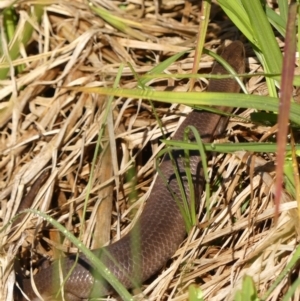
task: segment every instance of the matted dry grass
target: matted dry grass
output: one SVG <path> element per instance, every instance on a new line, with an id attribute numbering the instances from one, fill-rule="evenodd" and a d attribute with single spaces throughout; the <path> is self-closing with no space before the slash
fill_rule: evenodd
<path id="1" fill-rule="evenodd" d="M 47 4 L 41 24 L 35 24 L 35 30 L 29 48 L 21 52 L 25 70 L 10 80 L 1 81 L 1 108 L 6 108 L 1 117 L 0 174 L 1 225 L 7 224 L 15 215 L 21 200 L 44 169 L 51 173 L 36 195 L 33 207 L 47 212 L 74 233 L 79 234 L 84 201 L 88 191 L 87 186 L 91 170 L 91 164 L 99 131 L 106 123 L 104 112 L 108 102 L 106 98 L 100 95 L 71 92 L 63 88 L 69 85 L 112 86 L 122 62 L 130 63 L 137 74 L 143 74 L 174 53 L 194 47 L 198 29 L 200 1 L 128 1 L 124 10 L 119 7 L 120 1 L 96 1 L 102 6 L 129 20 L 137 21 L 141 26 L 135 29 L 135 36 L 120 32 L 92 13 L 84 1 L 76 0 Z M 165 269 L 143 287 L 142 299 L 153 300 L 187 300 L 189 286 L 194 283 L 201 286 L 205 300 L 231 300 L 246 274 L 252 276 L 260 293 L 264 292 L 288 262 L 296 243 L 295 223 L 289 210 L 297 205 L 286 196 L 277 225 L 273 224 L 274 209 L 272 198 L 274 173 L 254 172 L 253 166 L 263 166 L 266 161 L 258 155 L 251 155 L 242 151 L 232 155 L 216 155 L 210 160 L 211 172 L 212 202 L 211 215 L 208 223 L 202 204 L 199 213 L 199 227 L 194 229 Z M 98 157 L 87 212 L 87 219 L 81 233 L 82 242 L 91 248 L 97 248 L 110 239 L 116 240 L 129 230 L 142 208 L 152 182 L 155 158 L 162 146 L 159 142 L 161 134 L 150 104 L 141 100 L 120 98 L 113 101 L 108 126 L 101 141 L 102 151 Z M 11 232 L 1 233 L 1 294 L 3 300 L 12 300 L 13 276 L 13 262 L 21 247 L 23 259 L 28 262 L 30 245 L 34 246 L 32 257 L 37 260 L 40 254 L 54 257 L 57 249 L 70 252 L 75 250 L 66 239 L 62 241 L 56 230 L 46 226 L 41 219 L 30 215 Z M 223 40 L 236 38 L 237 32 L 218 7 L 214 6 L 208 31 L 206 48 L 216 48 Z M 229 124 L 226 138 L 235 141 L 257 141 L 269 129 L 233 119 Z M 156 111 L 168 133 L 172 133 L 177 128 L 180 115 L 190 110 L 180 105 L 164 105 L 156 103 Z M 188 55 L 169 67 L 166 72 L 187 73 L 191 72 L 195 51 L 190 51 Z M 166 80 L 158 78 L 150 82 L 153 89 L 164 89 L 171 86 L 184 91 L 188 90 L 188 80 Z M 124 67 L 119 85 L 125 88 L 137 87 L 138 83 L 129 67 Z M 261 93 L 265 90 L 260 78 L 253 78 L 247 82 L 248 91 Z M 261 70 L 250 48 L 246 43 L 248 68 L 251 72 Z M 286 291 L 288 280 L 284 280 L 268 300 L 278 300 L 282 292 Z M 208 72 L 212 62 L 211 58 L 204 55 L 199 66 L 201 73 Z M 127 175 L 134 161 L 136 165 L 136 175 L 130 182 Z M 16 7 L 26 19 L 26 2 Z M 205 88 L 207 80 L 203 79 L 195 88 L 200 91 Z M 244 117 L 249 117 L 251 109 L 239 113 Z M 134 180 L 136 192 L 132 198 L 132 189 Z M 299 292 L 295 299 L 300 299 Z"/>

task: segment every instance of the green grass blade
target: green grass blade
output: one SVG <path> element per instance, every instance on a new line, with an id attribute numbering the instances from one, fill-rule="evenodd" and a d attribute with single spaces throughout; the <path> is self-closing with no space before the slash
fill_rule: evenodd
<path id="1" fill-rule="evenodd" d="M 102 18 L 108 23 L 115 28 L 124 33 L 129 35 L 130 36 L 139 40 L 144 41 L 146 40 L 146 37 L 139 32 L 133 29 L 129 26 L 134 24 L 134 22 L 127 19 L 116 16 L 112 13 L 102 7 L 98 6 L 97 7 L 91 4 L 90 3 L 90 7 L 92 11 L 93 11 Z M 136 27 L 138 27 L 138 24 L 136 24 Z"/>
<path id="2" fill-rule="evenodd" d="M 260 51 L 263 55 L 264 59 L 263 63 L 266 71 L 272 73 L 277 73 L 281 72 L 282 64 L 282 55 L 279 48 L 276 40 L 273 31 L 264 11 L 260 0 L 241 0 L 250 21 L 251 26 L 253 31 L 253 36 L 252 40 L 256 40 L 255 44 Z"/>
<path id="3" fill-rule="evenodd" d="M 68 87 L 67 89 L 85 92 L 88 93 L 96 93 L 106 95 L 112 95 L 120 97 L 133 98 L 159 101 L 169 103 L 179 103 L 192 106 L 194 107 L 207 105 L 208 106 L 226 106 L 230 107 L 253 108 L 259 110 L 278 112 L 279 98 L 265 96 L 230 93 L 216 93 L 211 92 L 207 93 L 171 91 L 160 91 L 133 89 L 117 89 L 101 87 L 78 87 L 74 88 Z M 300 117 L 300 105 L 292 102 L 290 113 L 290 120 L 300 125 L 299 115 Z"/>
<path id="4" fill-rule="evenodd" d="M 285 23 L 287 22 L 288 16 L 288 1 L 286 0 L 278 0 L 278 4 L 280 13 L 280 16 Z"/>
<path id="5" fill-rule="evenodd" d="M 184 51 L 174 55 L 163 61 L 157 65 L 149 71 L 144 75 L 140 77 L 140 81 L 142 86 L 147 84 L 151 79 L 155 78 L 159 78 L 160 74 L 163 78 L 166 74 L 162 74 L 162 72 L 175 62 L 181 57 L 189 51 Z M 172 77 L 172 75 L 169 76 Z"/>
<path id="6" fill-rule="evenodd" d="M 266 14 L 268 18 L 269 21 L 276 30 L 280 33 L 282 37 L 286 37 L 285 36 L 286 29 L 285 31 L 286 25 L 286 20 L 285 20 L 275 12 L 271 8 L 267 6 L 266 9 Z"/>
<path id="7" fill-rule="evenodd" d="M 219 143 L 215 144 L 211 143 L 205 143 L 204 145 L 206 151 L 211 151 L 223 153 L 231 153 L 239 151 L 257 152 L 259 153 L 263 152 L 268 153 L 274 153 L 276 150 L 276 143 L 257 143 L 259 142 L 251 143 L 240 143 Z M 182 141 L 172 140 L 162 140 L 165 144 L 171 147 L 178 149 L 195 150 L 199 150 L 199 146 L 195 143 L 186 143 Z M 300 151 L 300 143 L 295 146 L 296 151 Z M 287 150 L 291 152 L 291 145 L 287 145 Z"/>
<path id="8" fill-rule="evenodd" d="M 261 301 L 267 300 L 268 298 L 271 294 L 276 288 L 279 284 L 289 273 L 299 260 L 300 258 L 300 246 L 298 246 L 295 251 L 292 257 L 289 262 L 280 274 L 261 299 Z"/>
<path id="9" fill-rule="evenodd" d="M 247 38 L 252 44 L 255 44 L 254 35 L 253 37 L 253 32 L 249 18 L 247 14 L 240 1 L 230 0 L 219 0 L 218 2 L 224 11 L 231 20 L 237 27 Z"/>
<path id="10" fill-rule="evenodd" d="M 21 38 L 17 37 L 13 39 L 13 41 L 11 45 L 9 45 L 9 58 L 10 60 L 14 60 L 19 56 L 20 52 L 21 45 L 27 45 L 31 37 L 33 32 L 33 28 L 32 24 L 27 21 L 24 26 L 23 31 L 21 35 Z M 32 13 L 30 16 L 30 18 L 34 19 L 38 22 L 40 22 L 44 10 L 42 5 L 35 5 Z M 2 80 L 6 78 L 9 70 L 9 67 L 3 67 L 5 68 L 0 68 L 0 80 Z M 0 63 L 3 63 L 8 62 L 7 58 L 3 55 L 0 60 Z"/>

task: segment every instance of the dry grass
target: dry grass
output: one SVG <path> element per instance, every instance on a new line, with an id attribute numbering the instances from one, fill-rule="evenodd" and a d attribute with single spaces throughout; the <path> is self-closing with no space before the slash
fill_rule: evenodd
<path id="1" fill-rule="evenodd" d="M 23 62 L 25 70 L 11 79 L 1 82 L 1 116 L 0 175 L 1 225 L 7 224 L 15 215 L 21 200 L 44 170 L 50 170 L 51 174 L 39 190 L 32 206 L 48 213 L 77 235 L 82 230 L 82 242 L 92 248 L 99 247 L 109 239 L 116 240 L 130 229 L 131 223 L 141 211 L 152 181 L 154 158 L 162 146 L 159 141 L 161 134 L 149 103 L 133 99 L 114 99 L 111 109 L 112 116 L 100 143 L 104 151 L 98 156 L 87 210 L 87 220 L 80 231 L 80 225 L 95 146 L 100 128 L 107 123 L 104 112 L 108 100 L 100 95 L 70 92 L 63 88 L 69 85 L 112 86 L 122 62 L 130 63 L 137 74 L 143 74 L 174 53 L 194 47 L 198 31 L 199 1 L 162 1 L 158 10 L 159 1 L 128 1 L 126 7 L 120 9 L 120 1 L 97 1 L 100 5 L 129 20 L 136 22 L 132 27 L 134 32 L 127 33 L 117 30 L 91 12 L 85 1 L 75 0 L 46 5 L 41 25 L 37 24 L 29 46 L 18 61 Z M 265 165 L 265 160 L 259 156 L 240 152 L 232 155 L 215 155 L 210 162 L 211 169 L 212 205 L 210 219 L 204 212 L 202 204 L 199 213 L 199 227 L 195 229 L 174 256 L 172 262 L 153 280 L 144 286 L 142 299 L 157 300 L 187 300 L 189 286 L 194 283 L 201 286 L 205 300 L 231 300 L 239 287 L 245 274 L 252 275 L 261 296 L 288 262 L 297 241 L 292 209 L 297 205 L 285 196 L 277 226 L 273 224 L 274 211 L 272 197 L 274 174 L 264 172 L 254 173 L 254 166 Z M 13 262 L 21 247 L 23 259 L 28 262 L 30 245 L 34 246 L 34 259 L 39 258 L 35 254 L 55 255 L 55 249 L 74 251 L 68 241 L 61 242 L 58 233 L 50 228 L 41 234 L 40 229 L 45 226 L 42 220 L 28 215 L 25 221 L 9 232 L 1 233 L 1 279 L 3 300 L 12 300 Z M 206 44 L 207 49 L 217 47 L 223 40 L 236 38 L 237 31 L 214 4 Z M 232 119 L 228 127 L 227 138 L 236 141 L 258 141 L 268 129 Z M 189 112 L 184 106 L 157 104 L 156 112 L 161 119 L 167 132 L 172 133 L 177 127 L 180 112 Z M 193 64 L 194 50 L 168 68 L 165 72 L 190 73 Z M 186 91 L 188 87 L 187 80 L 176 81 L 157 78 L 150 83 L 154 89 L 164 89 L 170 86 Z M 123 70 L 119 85 L 126 88 L 137 87 L 138 83 L 127 64 Z M 136 189 L 135 202 L 131 204 L 132 183 L 126 176 L 133 162 L 136 162 Z M 248 66 L 251 72 L 261 70 L 250 47 L 246 44 Z M 250 92 L 261 93 L 266 87 L 256 78 L 252 78 L 246 85 Z M 278 300 L 282 292 L 286 291 L 288 280 L 284 280 L 267 300 Z M 212 60 L 204 54 L 200 66 L 200 73 L 209 72 Z M 26 4 L 16 5 L 22 18 L 26 18 Z M 204 78 L 196 87 L 199 91 L 207 85 Z M 241 112 L 242 117 L 248 117 L 251 110 Z M 299 300 L 299 291 L 294 300 Z M 108 141 L 113 142 L 109 149 Z"/>

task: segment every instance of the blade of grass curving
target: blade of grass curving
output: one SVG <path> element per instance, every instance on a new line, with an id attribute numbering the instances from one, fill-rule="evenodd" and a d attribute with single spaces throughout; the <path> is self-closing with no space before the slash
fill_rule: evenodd
<path id="1" fill-rule="evenodd" d="M 16 30 L 17 20 L 17 16 L 14 8 L 13 7 L 9 7 L 3 10 L 3 21 L 4 31 L 6 35 L 7 41 L 9 42 L 12 40 Z M 1 48 L 0 50 L 0 55 L 2 55 L 4 54 Z"/>
<path id="2" fill-rule="evenodd" d="M 276 288 L 279 284 L 290 272 L 300 259 L 300 246 L 298 245 L 290 261 L 289 262 L 277 278 L 269 288 L 266 293 L 265 293 L 261 299 L 261 301 L 264 301 L 268 299 L 271 294 Z"/>
<path id="3" fill-rule="evenodd" d="M 218 2 L 226 14 L 236 26 L 247 38 L 253 45 L 255 45 L 255 41 L 254 37 L 253 32 L 249 18 L 245 10 L 240 1 L 230 0 L 218 0 Z"/>
<path id="4" fill-rule="evenodd" d="M 187 200 L 184 187 L 181 176 L 177 168 L 177 165 L 172 155 L 171 149 L 168 147 L 164 149 L 159 152 L 157 158 L 159 158 L 167 154 L 170 156 L 170 159 L 174 168 L 174 172 L 180 191 L 181 201 L 178 197 L 172 190 L 169 186 L 168 181 L 158 166 L 158 170 L 157 168 L 158 175 L 162 180 L 171 193 L 172 197 L 176 202 L 184 219 L 185 224 L 187 232 L 188 233 L 195 224 L 197 219 L 196 214 L 195 198 L 194 191 L 194 187 L 191 174 L 189 162 L 189 155 L 186 148 L 180 145 L 185 145 L 190 143 L 187 135 L 188 131 L 192 130 L 196 140 L 196 143 L 193 144 L 197 146 L 195 150 L 200 152 L 201 159 L 203 163 L 203 167 L 206 183 L 206 188 L 207 196 L 209 196 L 209 186 L 207 177 L 208 173 L 206 156 L 204 147 L 198 132 L 193 126 L 188 126 L 185 130 L 183 141 L 178 141 L 178 149 L 184 151 L 184 166 L 186 176 L 188 181 L 188 185 L 190 192 L 190 202 Z M 167 141 L 170 142 L 174 140 L 168 140 L 162 139 L 163 142 Z"/>
<path id="5" fill-rule="evenodd" d="M 3 11 L 3 24 L 5 32 L 5 33 L 8 43 L 12 40 L 14 36 L 16 31 L 17 21 L 17 15 L 14 8 L 12 6 L 7 8 Z M 20 65 L 16 68 L 19 74 L 21 72 L 24 70 L 24 65 Z M 1 44 L 0 49 L 1 53 L 0 54 L 1 56 L 5 54 L 4 53 L 2 49 L 2 45 Z M 0 43 L 2 42 L 1 40 Z"/>
<path id="6" fill-rule="evenodd" d="M 278 124 L 277 142 L 276 167 L 276 179 L 275 186 L 276 184 L 275 203 L 275 221 L 278 218 L 280 201 L 282 193 L 283 175 L 284 160 L 285 156 L 287 136 L 288 132 L 289 118 L 290 106 L 292 98 L 293 90 L 293 80 L 295 65 L 296 41 L 296 34 L 295 29 L 298 5 L 296 4 L 290 5 L 288 20 L 287 25 L 285 46 L 284 51 L 284 62 L 282 71 L 281 90 L 281 94 L 279 107 Z"/>
<path id="7" fill-rule="evenodd" d="M 203 170 L 203 174 L 205 181 L 205 185 L 206 203 L 206 207 L 208 215 L 208 219 L 210 215 L 209 211 L 210 207 L 210 202 L 209 204 L 210 198 L 210 190 L 208 174 L 208 166 L 207 161 L 206 150 L 204 146 L 204 144 L 197 129 L 193 126 L 189 126 L 188 129 L 192 131 L 196 141 L 195 143 L 197 146 L 197 151 L 199 151 L 199 155 L 201 159 L 202 168 Z M 191 204 L 191 210 L 193 210 L 191 213 L 192 220 L 193 224 L 191 225 L 195 225 L 197 220 L 196 211 L 195 212 L 196 205 L 195 200 L 195 196 L 190 200 L 194 203 Z M 193 183 L 191 181 L 190 185 L 192 185 L 189 187 L 193 187 Z"/>
<path id="8" fill-rule="evenodd" d="M 248 92 L 242 80 L 239 74 L 238 76 L 237 74 L 233 67 L 225 60 L 222 57 L 215 53 L 209 50 L 206 49 L 203 51 L 211 56 L 223 66 L 234 78 L 238 83 L 245 94 L 248 94 Z M 224 78 L 228 78 L 228 76 Z"/>
<path id="9" fill-rule="evenodd" d="M 199 67 L 199 65 L 204 47 L 207 29 L 209 21 L 211 6 L 211 0 L 203 0 L 202 3 L 200 15 L 200 20 L 199 29 L 197 37 L 197 42 L 195 52 L 195 56 L 193 62 L 192 74 L 197 74 Z M 189 91 L 192 91 L 194 86 L 195 82 L 194 78 L 191 78 L 190 82 Z"/>
<path id="10" fill-rule="evenodd" d="M 278 0 L 278 4 L 280 13 L 280 16 L 285 23 L 286 25 L 288 18 L 288 13 L 289 9 L 288 5 L 288 1 L 284 0 Z"/>
<path id="11" fill-rule="evenodd" d="M 266 14 L 268 18 L 269 21 L 276 30 L 280 33 L 282 37 L 286 37 L 285 36 L 286 20 L 285 20 L 272 9 L 271 8 L 267 6 L 266 9 Z"/>
<path id="12" fill-rule="evenodd" d="M 263 5 L 260 0 L 255 0 L 251 1 L 245 0 L 241 0 L 242 3 L 250 20 L 251 25 L 253 30 L 253 39 L 256 41 L 254 45 L 256 46 L 254 49 L 256 55 L 262 64 L 264 69 L 267 73 L 278 73 L 281 71 L 282 61 L 282 56 L 270 24 L 266 16 L 266 14 L 263 8 Z M 276 96 L 276 91 L 275 82 L 269 78 L 266 78 L 267 84 L 269 91 L 269 95 Z"/>
<path id="13" fill-rule="evenodd" d="M 17 19 L 17 15 L 15 9 L 11 6 L 3 10 L 3 25 L 2 23 L 4 35 L 8 44 L 10 43 L 13 38 L 15 34 L 18 20 Z M 4 42 L 3 40 L 3 36 L 0 40 L 0 56 L 4 56 L 5 54 L 3 47 L 7 46 L 2 44 L 6 42 Z M 16 68 L 19 74 L 22 71 L 24 67 L 23 66 L 25 65 L 20 65 Z"/>
<path id="14" fill-rule="evenodd" d="M 94 6 L 91 2 L 90 4 L 89 2 L 91 10 L 93 11 L 109 24 L 120 31 L 132 37 L 142 41 L 146 41 L 146 37 L 139 32 L 131 28 L 130 25 L 133 25 L 138 28 L 141 26 L 137 23 L 129 20 L 127 20 L 124 18 L 119 17 L 108 11 L 102 7 L 98 6 Z"/>
<path id="15" fill-rule="evenodd" d="M 176 196 L 171 192 L 174 199 L 176 200 L 183 215 L 188 232 L 195 224 L 197 219 L 196 214 L 196 207 L 193 181 L 192 180 L 189 163 L 190 162 L 189 157 L 188 150 L 194 150 L 198 151 L 201 158 L 202 165 L 205 182 L 206 202 L 207 211 L 209 212 L 210 187 L 209 185 L 208 170 L 206 153 L 206 149 L 197 130 L 194 126 L 188 126 L 185 131 L 183 141 L 165 140 L 161 140 L 168 145 L 172 146 L 172 149 L 175 149 L 173 143 L 174 141 L 179 149 L 183 149 L 185 154 L 184 157 L 186 169 L 185 170 L 191 194 L 190 196 L 191 202 L 189 204 L 185 197 L 184 188 L 179 174 L 176 168 L 176 163 L 173 164 L 175 171 L 176 178 L 183 198 L 181 203 Z M 195 143 L 188 142 L 188 131 L 192 131 L 196 141 Z M 159 152 L 159 157 L 167 153 L 171 153 L 169 149 L 165 149 Z M 159 170 L 159 174 L 165 183 L 165 185 L 168 185 L 167 178 L 166 180 L 164 176 Z M 194 148 L 185 147 L 193 144 Z"/>
<path id="16" fill-rule="evenodd" d="M 293 300 L 294 295 L 295 297 L 296 290 L 298 290 L 300 285 L 300 278 L 297 278 L 289 287 L 289 288 L 287 292 L 283 297 L 281 300 L 282 301 L 286 301 Z"/>
<path id="17" fill-rule="evenodd" d="M 163 79 L 166 75 L 169 78 L 177 77 L 170 74 L 163 74 L 161 73 L 175 62 L 181 57 L 189 51 L 187 50 L 188 51 L 184 51 L 177 53 L 174 55 L 168 58 L 157 65 L 149 71 L 144 75 L 140 76 L 140 81 L 142 86 L 147 84 L 151 79 L 160 78 L 162 77 Z"/>
<path id="18" fill-rule="evenodd" d="M 188 222 L 186 226 L 188 232 L 188 234 L 191 229 L 194 224 L 195 226 L 193 212 L 196 211 L 192 208 L 195 208 L 195 193 L 192 176 L 191 171 L 190 160 L 190 156 L 189 152 L 185 149 L 183 149 L 184 154 L 183 158 L 184 164 L 184 168 L 190 194 L 189 197 L 189 202 L 186 198 L 186 202 L 183 203 L 183 210 L 185 215 Z M 184 134 L 183 141 L 188 143 L 189 139 L 188 137 L 189 127 L 187 127 L 184 132 Z"/>
<path id="19" fill-rule="evenodd" d="M 284 181 L 285 181 L 284 185 L 285 191 L 291 195 L 294 199 L 296 199 L 298 205 L 298 196 L 296 191 L 295 180 L 296 176 L 300 177 L 299 176 L 299 173 L 294 174 L 295 170 L 294 171 L 293 165 L 294 165 L 291 159 L 287 159 L 286 157 L 284 167 L 284 173 L 285 177 Z"/>
<path id="20" fill-rule="evenodd" d="M 263 9 L 262 4 L 260 0 L 251 0 L 253 1 L 245 0 L 241 0 L 250 21 L 251 26 L 253 31 L 253 39 L 257 42 L 253 45 L 256 45 L 264 57 L 265 68 L 267 72 L 274 73 L 278 73 L 281 71 L 282 63 L 282 56 L 275 37 L 270 24 Z"/>
<path id="21" fill-rule="evenodd" d="M 21 45 L 27 45 L 32 35 L 33 31 L 33 27 L 31 23 L 27 21 L 26 21 L 23 28 L 22 33 L 19 37 L 14 37 L 12 43 L 9 47 L 9 54 L 10 60 L 14 60 L 18 57 L 20 53 Z M 43 5 L 33 5 L 33 10 L 30 16 L 30 18 L 35 19 L 39 23 L 43 14 L 44 9 Z M 9 67 L 3 67 L 5 68 L 0 68 L 0 80 L 2 80 L 6 78 L 9 70 Z M 8 61 L 6 57 L 3 55 L 0 60 L 0 63 L 4 63 Z"/>
<path id="22" fill-rule="evenodd" d="M 160 168 L 157 160 L 162 157 L 166 154 L 171 154 L 170 148 L 165 148 L 158 153 L 156 161 L 157 171 L 158 175 L 170 192 L 173 199 L 176 203 L 178 206 L 184 220 L 185 225 L 187 233 L 188 233 L 191 227 L 189 218 L 188 217 L 184 208 L 188 201 L 184 192 L 184 189 L 182 181 L 175 161 L 172 155 L 170 157 L 171 162 L 174 169 L 174 173 L 179 187 L 180 192 L 181 200 L 179 199 L 178 195 L 176 195 L 170 187 L 169 184 L 168 180 Z M 179 149 L 181 149 L 180 146 Z"/>
<path id="23" fill-rule="evenodd" d="M 157 159 L 165 155 L 167 153 L 169 156 L 170 160 L 172 163 L 173 168 L 176 179 L 180 191 L 181 201 L 179 198 L 172 190 L 167 179 L 164 174 L 161 170 L 160 167 L 157 168 L 158 176 L 161 178 L 165 185 L 168 189 L 172 196 L 172 197 L 177 204 L 179 208 L 184 220 L 187 233 L 189 233 L 189 232 L 191 228 L 194 224 L 191 223 L 190 212 L 190 210 L 188 210 L 188 199 L 187 201 L 184 185 L 181 176 L 177 167 L 178 166 L 176 162 L 172 153 L 169 148 L 168 148 L 161 150 L 158 154 L 156 161 L 156 166 L 159 166 Z M 185 165 L 185 171 L 187 178 L 191 177 L 191 174 L 190 169 L 188 164 L 186 167 Z M 186 163 L 189 157 L 186 153 L 184 159 Z M 191 191 L 192 191 L 191 186 L 189 186 L 190 190 Z M 178 149 L 181 149 L 180 145 Z M 163 137 L 165 138 L 164 134 Z M 165 142 L 165 139 L 161 139 L 164 140 Z M 160 125 L 160 120 L 159 123 Z"/>
<path id="24" fill-rule="evenodd" d="M 278 96 L 277 93 L 276 84 L 278 85 L 275 80 L 275 78 L 273 79 L 270 77 L 266 77 L 266 82 L 268 89 L 268 94 L 271 96 L 277 97 Z M 264 55 L 259 51 L 254 48 L 254 51 L 256 56 L 261 63 L 264 67 L 265 70 L 269 70 L 268 69 L 265 59 Z"/>

